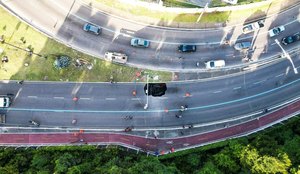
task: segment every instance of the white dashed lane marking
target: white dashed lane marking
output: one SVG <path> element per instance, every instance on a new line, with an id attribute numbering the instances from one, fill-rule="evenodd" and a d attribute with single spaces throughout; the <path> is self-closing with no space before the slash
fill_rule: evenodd
<path id="1" fill-rule="evenodd" d="M 28 96 L 28 98 L 37 98 L 37 96 Z"/>
<path id="2" fill-rule="evenodd" d="M 275 76 L 275 77 L 279 77 L 284 75 L 284 73 L 280 74 Z"/>
<path id="3" fill-rule="evenodd" d="M 254 83 L 252 84 L 259 84 L 264 82 L 266 80 L 262 80 Z"/>
<path id="4" fill-rule="evenodd" d="M 55 99 L 64 99 L 64 97 L 52 97 Z"/>
<path id="5" fill-rule="evenodd" d="M 105 98 L 105 100 L 116 100 L 116 98 Z"/>
<path id="6" fill-rule="evenodd" d="M 82 100 L 90 100 L 90 98 L 79 98 Z"/>
<path id="7" fill-rule="evenodd" d="M 215 93 L 221 93 L 223 91 L 214 91 L 213 93 L 217 94 Z"/>
<path id="8" fill-rule="evenodd" d="M 240 86 L 238 87 L 232 88 L 235 90 L 240 89 L 242 87 Z"/>

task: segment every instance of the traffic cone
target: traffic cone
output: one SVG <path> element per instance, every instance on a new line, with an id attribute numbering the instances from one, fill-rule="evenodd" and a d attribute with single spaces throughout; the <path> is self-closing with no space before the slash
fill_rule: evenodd
<path id="1" fill-rule="evenodd" d="M 136 90 L 133 90 L 132 93 L 133 96 L 136 96 Z"/>
<path id="2" fill-rule="evenodd" d="M 186 92 L 185 95 L 185 97 L 190 97 L 192 95 L 188 92 Z"/>

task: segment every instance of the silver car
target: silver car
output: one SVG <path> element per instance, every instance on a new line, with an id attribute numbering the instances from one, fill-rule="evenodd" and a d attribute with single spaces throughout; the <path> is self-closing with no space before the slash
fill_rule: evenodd
<path id="1" fill-rule="evenodd" d="M 131 40 L 131 46 L 138 47 L 145 47 L 145 48 L 149 47 L 150 43 L 150 41 L 144 39 L 138 38 L 134 38 L 132 39 Z"/>
<path id="2" fill-rule="evenodd" d="M 88 23 L 87 23 L 83 26 L 83 30 L 89 32 L 93 33 L 97 35 L 99 35 L 100 34 L 102 30 L 101 27 Z"/>
<path id="3" fill-rule="evenodd" d="M 241 50 L 246 50 L 250 48 L 251 46 L 251 42 L 239 42 L 241 43 L 236 43 L 234 46 L 235 49 L 240 51 Z"/>

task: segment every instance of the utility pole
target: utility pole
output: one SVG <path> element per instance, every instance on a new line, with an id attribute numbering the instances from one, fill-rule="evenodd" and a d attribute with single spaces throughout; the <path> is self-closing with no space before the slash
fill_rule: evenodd
<path id="1" fill-rule="evenodd" d="M 281 45 L 279 41 L 276 39 L 275 40 L 276 44 L 280 47 L 284 55 L 291 63 L 293 67 L 294 73 L 297 74 L 298 74 L 297 68 L 295 66 L 290 56 L 284 49 Z"/>

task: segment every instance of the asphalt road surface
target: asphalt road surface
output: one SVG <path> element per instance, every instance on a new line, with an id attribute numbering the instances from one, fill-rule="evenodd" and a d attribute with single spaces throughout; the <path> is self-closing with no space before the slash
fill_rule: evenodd
<path id="1" fill-rule="evenodd" d="M 282 50 L 275 44 L 274 39 L 280 40 L 285 36 L 293 34 L 300 31 L 299 14 L 298 5 L 282 13 L 268 17 L 265 21 L 265 26 L 257 32 L 246 34 L 242 34 L 242 24 L 240 25 L 206 30 L 202 29 L 196 30 L 172 29 L 149 26 L 109 15 L 87 6 L 80 1 L 66 0 L 57 0 L 53 1 L 41 0 L 28 0 L 25 6 L 20 0 L 1 1 L 1 4 L 7 9 L 38 29 L 70 46 L 98 57 L 102 57 L 106 51 L 114 51 L 126 53 L 129 57 L 128 65 L 144 68 L 187 72 L 191 70 L 204 68 L 204 62 L 208 60 L 225 59 L 227 66 L 241 64 L 243 59 L 246 55 L 254 60 L 266 58 L 279 54 Z M 150 48 L 145 49 L 141 48 L 134 48 L 130 46 L 130 38 L 137 37 L 148 39 L 151 41 Z M 93 23 L 103 27 L 103 31 L 100 36 L 96 36 L 90 33 L 83 32 L 82 27 L 87 22 Z M 198 45 L 196 53 L 181 54 L 176 51 L 178 45 L 183 43 Z M 234 50 L 233 46 L 236 42 L 247 41 L 252 42 L 252 47 L 248 53 Z M 279 25 L 285 25 L 286 30 L 281 35 L 270 38 L 267 33 L 268 30 Z M 299 46 L 300 42 L 283 47 L 288 50 Z M 223 44 L 227 40 L 231 41 L 229 45 Z M 200 62 L 200 67 L 196 67 L 196 62 Z M 178 59 L 182 57 L 185 59 Z"/>
<path id="2" fill-rule="evenodd" d="M 223 119 L 234 118 L 246 114 L 262 110 L 288 100 L 300 94 L 299 89 L 299 74 L 295 74 L 291 67 L 290 62 L 286 60 L 281 62 L 267 67 L 258 69 L 253 72 L 245 72 L 227 77 L 220 77 L 216 79 L 167 83 L 168 88 L 165 95 L 161 97 L 149 97 L 149 109 L 143 110 L 147 100 L 143 90 L 145 84 L 141 83 L 83 83 L 61 82 L 25 82 L 21 85 L 14 82 L 4 82 L 0 84 L 0 88 L 1 94 L 13 93 L 15 96 L 13 104 L 8 110 L 4 110 L 7 114 L 7 125 L 19 125 L 26 126 L 31 119 L 38 120 L 42 126 L 58 127 L 71 126 L 71 120 L 75 118 L 78 120 L 77 127 L 94 128 L 121 129 L 127 126 L 133 126 L 136 128 L 142 128 L 169 127 L 178 125 L 204 123 L 210 122 Z M 179 110 L 181 105 L 188 105 L 188 110 L 182 113 L 183 118 L 176 118 L 175 115 L 180 113 Z M 299 54 L 292 58 L 297 67 L 300 63 Z M 127 115 L 132 115 L 133 119 L 128 121 L 123 118 Z M 72 101 L 74 96 L 79 97 L 78 101 Z M 133 90 L 137 90 L 137 96 L 132 95 Z M 190 93 L 192 96 L 186 97 L 185 93 Z"/>

